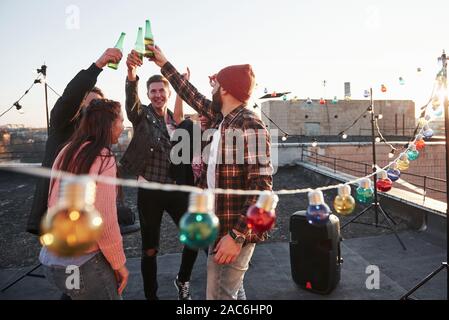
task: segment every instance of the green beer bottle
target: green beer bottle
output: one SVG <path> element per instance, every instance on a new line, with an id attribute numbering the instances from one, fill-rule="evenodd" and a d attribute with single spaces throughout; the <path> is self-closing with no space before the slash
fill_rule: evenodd
<path id="1" fill-rule="evenodd" d="M 150 20 L 146 20 L 146 24 L 145 41 L 144 39 L 145 45 L 145 57 L 150 58 L 154 57 L 154 53 L 150 50 L 147 49 L 147 45 L 149 45 L 153 46 L 154 44 L 154 38 L 152 33 Z"/>
<path id="2" fill-rule="evenodd" d="M 135 45 L 135 50 L 138 54 L 140 59 L 142 59 L 145 52 L 144 42 L 143 39 L 143 31 L 142 27 L 139 27 L 138 32 L 138 33 Z"/>
<path id="3" fill-rule="evenodd" d="M 124 41 L 126 34 L 127 33 L 122 32 L 119 39 L 116 44 L 115 47 L 116 48 L 123 52 L 123 47 Z M 120 62 L 116 63 L 111 63 L 113 62 L 109 63 L 108 62 L 108 67 L 112 69 L 117 70 Z"/>

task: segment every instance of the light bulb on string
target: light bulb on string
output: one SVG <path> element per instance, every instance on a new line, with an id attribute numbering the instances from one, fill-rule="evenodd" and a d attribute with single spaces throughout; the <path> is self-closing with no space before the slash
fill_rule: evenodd
<path id="1" fill-rule="evenodd" d="M 441 117 L 443 114 L 443 104 L 447 97 L 447 87 L 443 82 L 445 81 L 442 79 L 438 79 L 441 77 L 438 77 L 437 89 L 435 94 L 432 100 L 432 107 L 433 115 L 436 117 Z"/>
<path id="2" fill-rule="evenodd" d="M 406 153 L 407 154 L 407 158 L 411 161 L 417 160 L 419 156 L 419 151 L 417 149 L 415 144 L 411 145 L 409 149 Z"/>
<path id="3" fill-rule="evenodd" d="M 22 105 L 21 105 L 18 101 L 14 103 L 14 105 L 19 114 L 23 115 L 25 113 Z"/>
<path id="4" fill-rule="evenodd" d="M 427 125 L 428 123 L 428 121 L 423 117 L 421 118 L 419 118 L 418 123 L 419 127 L 423 127 Z"/>
<path id="5" fill-rule="evenodd" d="M 372 203 L 374 195 L 374 190 L 372 186 L 371 180 L 367 178 L 365 178 L 360 181 L 359 186 L 356 191 L 356 200 L 360 203 L 364 204 L 368 204 Z"/>
<path id="6" fill-rule="evenodd" d="M 376 119 L 381 120 L 383 119 L 383 114 L 378 114 L 376 117 Z"/>
<path id="7" fill-rule="evenodd" d="M 368 90 L 364 90 L 364 96 L 365 98 L 369 98 L 370 96 L 370 91 Z"/>
<path id="8" fill-rule="evenodd" d="M 416 148 L 416 150 L 421 151 L 423 150 L 425 146 L 425 142 L 422 135 L 420 133 L 417 137 L 415 144 Z"/>
<path id="9" fill-rule="evenodd" d="M 279 200 L 279 197 L 271 192 L 265 190 L 259 197 L 255 205 L 251 206 L 248 210 L 246 215 L 247 219 L 247 224 L 248 228 L 257 234 L 261 234 L 262 233 L 270 230 L 274 227 L 276 219 L 275 209 Z"/>
<path id="10" fill-rule="evenodd" d="M 288 138 L 288 134 L 286 134 L 280 139 L 285 142 L 285 140 L 286 142 Z"/>
<path id="11" fill-rule="evenodd" d="M 284 100 L 282 101 L 287 101 L 288 98 L 286 94 L 284 94 L 282 98 Z"/>
<path id="12" fill-rule="evenodd" d="M 315 139 L 313 139 L 312 142 L 312 147 L 317 147 L 318 145 L 318 141 Z"/>
<path id="13" fill-rule="evenodd" d="M 326 104 L 326 100 L 323 98 L 320 99 L 320 104 L 322 105 Z"/>
<path id="14" fill-rule="evenodd" d="M 179 223 L 179 238 L 182 243 L 188 247 L 195 250 L 198 249 L 203 249 L 208 247 L 215 242 L 218 234 L 219 220 L 213 211 L 215 198 L 213 193 L 207 190 L 202 192 L 195 192 L 190 194 L 190 196 L 188 212 L 183 215 Z"/>
<path id="15" fill-rule="evenodd" d="M 400 169 L 399 171 L 396 163 L 394 163 L 390 165 L 387 171 L 387 174 L 389 179 L 394 182 L 398 180 L 399 179 L 401 174 Z"/>
<path id="16" fill-rule="evenodd" d="M 346 140 L 348 137 L 349 136 L 345 133 L 342 134 L 342 139 Z"/>
<path id="17" fill-rule="evenodd" d="M 376 137 L 375 140 L 376 143 L 380 143 L 381 142 L 381 138 L 380 137 Z"/>
<path id="18" fill-rule="evenodd" d="M 338 103 L 338 99 L 337 96 L 334 96 L 334 99 L 332 100 L 332 104 L 337 104 Z"/>
<path id="19" fill-rule="evenodd" d="M 84 178 L 77 177 L 64 179 L 60 182 L 59 197 L 58 203 L 48 210 L 42 221 L 41 226 L 42 235 L 40 238 L 41 244 L 54 254 L 63 257 L 73 257 L 85 254 L 87 250 L 96 244 L 102 233 L 103 227 L 103 221 L 100 214 L 94 207 L 95 200 L 96 186 L 96 182 L 88 177 Z"/>
<path id="20" fill-rule="evenodd" d="M 264 90 L 265 95 L 266 94 L 268 93 L 268 89 L 266 87 Z"/>
<path id="21" fill-rule="evenodd" d="M 274 91 L 273 93 L 272 91 L 271 97 L 277 97 L 277 93 Z"/>
<path id="22" fill-rule="evenodd" d="M 388 155 L 388 156 L 390 159 L 394 157 L 395 153 L 395 149 L 391 149 L 391 150 Z"/>
<path id="23" fill-rule="evenodd" d="M 441 104 L 439 97 L 436 94 L 432 99 L 432 106 L 434 110 L 440 106 Z"/>
<path id="24" fill-rule="evenodd" d="M 402 153 L 400 157 L 397 161 L 397 166 L 398 170 L 403 171 L 408 170 L 410 165 L 410 163 L 408 159 L 407 154 L 403 153 Z"/>
<path id="25" fill-rule="evenodd" d="M 306 212 L 306 218 L 309 223 L 313 225 L 320 225 L 325 224 L 329 219 L 329 215 L 332 213 L 329 207 L 324 201 L 324 197 L 322 191 L 319 190 L 309 191 L 308 197 L 309 201 L 309 205 Z"/>
<path id="26" fill-rule="evenodd" d="M 337 196 L 334 200 L 334 208 L 337 213 L 343 215 L 347 215 L 351 214 L 354 210 L 356 204 L 354 199 L 351 195 L 351 187 L 348 185 L 343 185 L 338 188 L 338 194 Z"/>
<path id="27" fill-rule="evenodd" d="M 427 125 L 425 125 L 423 129 L 423 133 L 422 133 L 424 137 L 424 138 L 428 139 L 432 138 L 432 137 L 434 133 L 432 129 Z"/>
<path id="28" fill-rule="evenodd" d="M 444 111 L 443 107 L 440 107 L 434 110 L 433 111 L 434 116 L 438 118 L 438 117 L 442 117 L 443 115 L 443 111 Z"/>
<path id="29" fill-rule="evenodd" d="M 391 190 L 392 186 L 392 181 L 388 176 L 387 172 L 385 170 L 381 170 L 378 174 L 378 179 L 376 183 L 376 189 L 382 192 L 387 192 Z"/>
<path id="30" fill-rule="evenodd" d="M 312 100 L 308 97 L 306 102 L 309 106 L 310 105 L 312 104 Z"/>
<path id="31" fill-rule="evenodd" d="M 381 92 L 385 93 L 386 91 L 387 93 L 387 88 L 383 83 L 381 86 Z"/>

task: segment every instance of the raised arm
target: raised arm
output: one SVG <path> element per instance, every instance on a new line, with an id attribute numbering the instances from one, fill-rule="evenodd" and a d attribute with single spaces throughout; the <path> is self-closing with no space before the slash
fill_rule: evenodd
<path id="1" fill-rule="evenodd" d="M 130 54 L 128 55 L 127 60 L 128 73 L 126 81 L 126 89 L 125 87 L 126 97 L 125 106 L 128 119 L 134 126 L 138 122 L 142 113 L 142 108 L 140 100 L 138 94 L 138 84 L 139 78 L 137 75 L 137 68 L 142 65 L 142 61 L 135 50 L 132 50 Z"/>
<path id="2" fill-rule="evenodd" d="M 95 85 L 98 77 L 104 67 L 110 62 L 116 62 L 120 61 L 122 54 L 119 49 L 111 48 L 105 51 L 101 57 L 86 70 L 81 70 L 69 83 L 64 91 L 62 96 L 56 102 L 51 112 L 50 126 L 56 130 L 66 128 L 78 113 L 82 105 L 82 101 L 89 92 Z"/>
<path id="3" fill-rule="evenodd" d="M 183 101 L 181 97 L 178 95 L 177 94 L 176 98 L 174 110 L 174 119 L 177 125 L 179 125 L 184 119 Z M 189 81 L 190 79 L 190 71 L 188 67 L 187 68 L 187 72 L 182 75 L 184 78 L 185 79 Z"/>
<path id="4" fill-rule="evenodd" d="M 213 110 L 211 100 L 207 99 L 203 94 L 199 93 L 197 89 L 187 80 L 182 77 L 182 76 L 175 68 L 165 57 L 159 47 L 148 46 L 148 49 L 154 52 L 155 56 L 151 60 L 161 67 L 161 73 L 166 77 L 180 97 L 188 104 L 199 113 L 204 115 L 212 121 L 216 119 L 219 113 Z"/>

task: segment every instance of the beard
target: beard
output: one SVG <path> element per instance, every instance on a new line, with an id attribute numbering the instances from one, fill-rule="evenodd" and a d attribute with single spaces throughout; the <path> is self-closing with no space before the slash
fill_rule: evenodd
<path id="1" fill-rule="evenodd" d="M 221 113 L 223 105 L 223 102 L 220 94 L 220 90 L 216 90 L 218 91 L 214 94 L 213 93 L 212 104 L 212 110 L 214 110 L 214 112 Z"/>

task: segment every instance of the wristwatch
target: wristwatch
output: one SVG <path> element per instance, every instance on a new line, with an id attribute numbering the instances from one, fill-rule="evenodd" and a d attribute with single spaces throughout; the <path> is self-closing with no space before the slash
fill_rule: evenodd
<path id="1" fill-rule="evenodd" d="M 242 235 L 238 235 L 231 229 L 229 232 L 229 234 L 234 240 L 237 244 L 243 244 L 245 241 L 246 240 L 244 236 Z"/>

